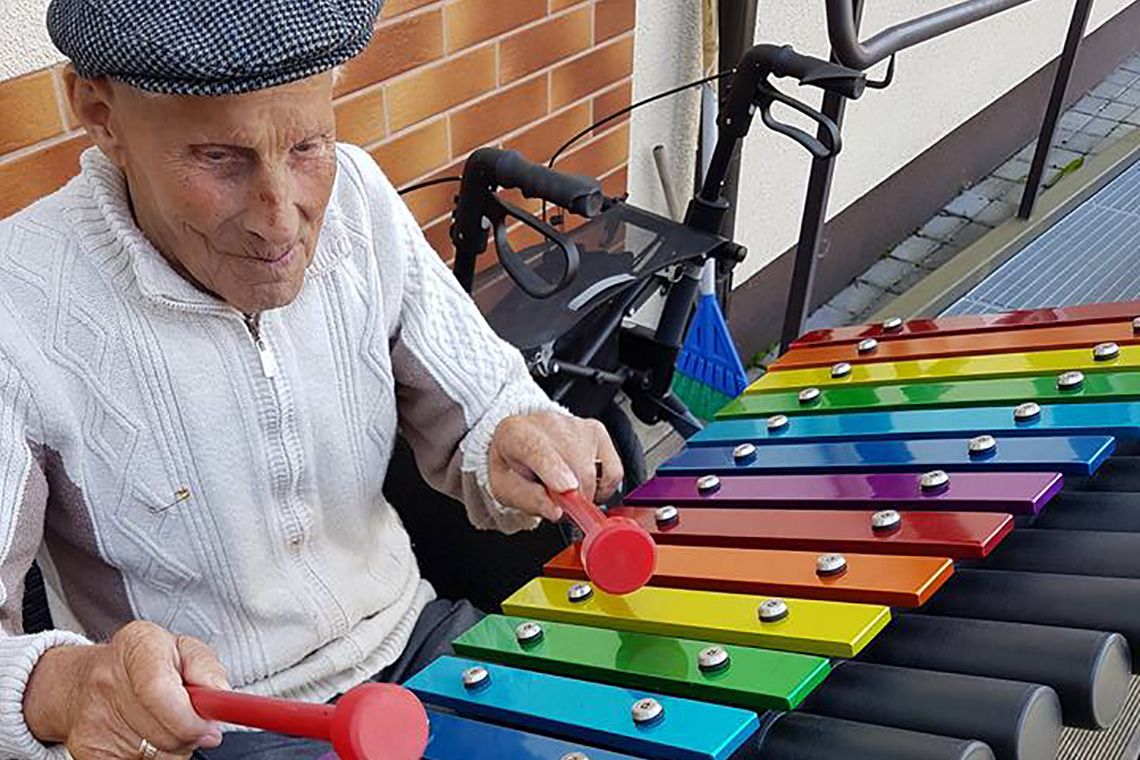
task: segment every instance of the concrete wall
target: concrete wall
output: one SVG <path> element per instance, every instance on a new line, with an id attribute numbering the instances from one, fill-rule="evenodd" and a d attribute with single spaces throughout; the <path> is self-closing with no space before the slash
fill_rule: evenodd
<path id="1" fill-rule="evenodd" d="M 886 91 L 871 91 L 849 108 L 844 151 L 838 162 L 829 216 L 833 216 L 1058 55 L 1072 8 L 1072 0 L 1037 0 L 1019 8 L 900 54 L 896 82 Z M 751 249 L 749 259 L 736 271 L 736 282 L 741 283 L 795 243 L 809 165 L 807 154 L 785 138 L 756 127 L 745 144 L 736 237 Z M 681 66 L 700 39 L 698 0 L 639 0 L 635 70 L 635 98 L 697 74 L 696 68 Z M 649 154 L 653 145 L 664 142 L 673 156 L 690 156 L 694 142 L 692 109 L 675 106 L 672 111 L 662 107 L 633 121 L 630 186 L 634 199 L 661 208 Z M 823 0 L 760 0 L 757 42 L 792 43 L 799 51 L 825 57 L 828 51 Z M 863 26 L 864 37 L 902 20 L 948 5 L 950 0 L 868 0 Z M 1090 31 L 1130 5 L 1132 0 L 1096 0 Z M 806 90 L 797 95 L 817 104 L 819 99 Z M 679 177 L 688 177 L 687 164 Z"/>

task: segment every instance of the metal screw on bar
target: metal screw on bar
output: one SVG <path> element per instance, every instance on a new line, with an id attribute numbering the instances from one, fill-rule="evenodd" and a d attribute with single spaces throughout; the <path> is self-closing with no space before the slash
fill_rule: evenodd
<path id="1" fill-rule="evenodd" d="M 803 405 L 808 405 L 816 403 L 821 399 L 821 393 L 820 388 L 810 387 L 804 389 L 799 392 L 798 397 L 799 402 Z"/>
<path id="2" fill-rule="evenodd" d="M 863 354 L 874 352 L 880 343 L 874 338 L 868 338 L 861 341 L 860 342 L 857 347 L 858 353 Z"/>
<path id="3" fill-rule="evenodd" d="M 664 505 L 656 510 L 655 515 L 655 520 L 658 526 L 662 527 L 674 524 L 679 521 L 679 511 L 677 507 L 672 505 Z"/>
<path id="4" fill-rule="evenodd" d="M 841 362 L 834 365 L 831 370 L 831 377 L 834 379 L 839 379 L 851 375 L 853 368 L 851 364 L 847 362 Z"/>
<path id="5" fill-rule="evenodd" d="M 757 450 L 754 444 L 745 442 L 734 447 L 733 456 L 737 464 L 744 464 L 751 460 L 755 457 Z"/>
<path id="6" fill-rule="evenodd" d="M 588 583 L 576 583 L 571 585 L 567 592 L 568 600 L 573 603 L 578 603 L 583 602 L 590 598 L 593 594 L 592 586 Z"/>
<path id="7" fill-rule="evenodd" d="M 714 474 L 702 476 L 697 480 L 697 488 L 699 493 L 710 493 L 718 490 L 721 484 L 720 478 Z"/>
<path id="8" fill-rule="evenodd" d="M 1133 319 L 1132 324 L 1133 331 L 1140 334 L 1140 317 L 1138 317 Z"/>
<path id="9" fill-rule="evenodd" d="M 644 698 L 634 703 L 632 707 L 632 713 L 633 721 L 639 725 L 655 722 L 662 719 L 664 715 L 664 708 L 656 699 L 650 698 Z"/>
<path id="10" fill-rule="evenodd" d="M 895 532 L 901 528 L 902 518 L 900 513 L 895 510 L 882 510 L 873 514 L 871 520 L 871 526 L 874 533 L 879 534 L 885 534 Z"/>
<path id="11" fill-rule="evenodd" d="M 515 630 L 517 642 L 523 645 L 529 645 L 537 643 L 544 638 L 544 631 L 538 623 L 531 621 L 527 621 L 518 625 Z"/>
<path id="12" fill-rule="evenodd" d="M 984 434 L 972 438 L 968 443 L 968 453 L 973 458 L 979 458 L 989 456 L 996 452 L 997 445 L 997 441 L 992 435 Z"/>
<path id="13" fill-rule="evenodd" d="M 1095 361 L 1109 361 L 1119 358 L 1121 350 L 1119 345 L 1113 342 L 1105 342 L 1095 346 L 1093 350 L 1093 356 Z"/>
<path id="14" fill-rule="evenodd" d="M 706 673 L 722 671 L 727 668 L 730 662 L 730 656 L 728 652 L 724 647 L 718 646 L 711 646 L 701 650 L 698 654 L 698 664 L 699 670 Z"/>
<path id="15" fill-rule="evenodd" d="M 923 474 L 920 478 L 920 486 L 922 490 L 927 492 L 936 491 L 946 488 L 950 482 L 950 478 L 949 474 L 941 470 L 935 470 Z"/>
<path id="16" fill-rule="evenodd" d="M 1058 376 L 1057 388 L 1062 391 L 1067 391 L 1079 389 L 1084 384 L 1084 374 L 1079 371 L 1067 371 Z"/>
<path id="17" fill-rule="evenodd" d="M 490 679 L 490 673 L 485 667 L 479 666 L 475 666 L 464 670 L 461 677 L 464 687 L 468 689 L 472 689 L 480 687 L 488 683 Z"/>
<path id="18" fill-rule="evenodd" d="M 786 415 L 780 414 L 767 417 L 766 425 L 769 432 L 775 432 L 785 429 L 789 424 L 789 419 Z"/>
<path id="19" fill-rule="evenodd" d="M 577 751 L 573 751 L 566 754 L 561 757 L 560 760 L 590 760 L 588 755 L 582 752 Z"/>
<path id="20" fill-rule="evenodd" d="M 1016 422 L 1027 422 L 1035 420 L 1039 418 L 1042 412 L 1040 405 L 1035 402 L 1026 402 L 1017 406 L 1014 411 L 1014 417 Z"/>
<path id="21" fill-rule="evenodd" d="M 848 565 L 847 561 L 843 555 L 839 554 L 826 554 L 817 558 L 816 565 L 816 571 L 819 576 L 824 577 L 834 577 L 842 574 L 846 572 Z"/>
<path id="22" fill-rule="evenodd" d="M 762 623 L 773 623 L 781 621 L 788 617 L 789 613 L 789 608 L 784 600 L 776 598 L 764 599 L 759 606 L 758 614 L 759 618 Z"/>
<path id="23" fill-rule="evenodd" d="M 903 327 L 903 321 L 899 316 L 889 318 L 882 323 L 882 328 L 884 331 L 891 332 L 899 330 Z"/>

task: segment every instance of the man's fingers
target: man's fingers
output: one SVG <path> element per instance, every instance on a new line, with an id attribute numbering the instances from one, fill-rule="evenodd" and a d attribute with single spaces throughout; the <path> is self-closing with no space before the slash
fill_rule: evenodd
<path id="1" fill-rule="evenodd" d="M 599 423 L 597 429 L 597 439 L 596 458 L 600 464 L 596 498 L 600 501 L 606 501 L 615 493 L 624 478 L 624 469 L 619 455 L 606 428 Z"/>
<path id="2" fill-rule="evenodd" d="M 499 451 L 508 466 L 517 472 L 530 473 L 542 484 L 556 492 L 565 492 L 580 488 L 579 475 L 572 470 L 546 433 L 536 426 L 521 423 L 519 428 L 502 437 Z M 513 424 L 510 419 L 502 424 Z"/>
<path id="3" fill-rule="evenodd" d="M 204 687 L 226 691 L 231 689 L 226 670 L 212 650 L 203 642 L 195 638 L 183 635 L 177 637 L 176 642 L 183 681 L 186 685 Z M 220 725 L 211 721 L 211 731 L 199 739 L 198 743 L 200 747 L 209 749 L 214 748 L 221 744 L 222 736 Z"/>
<path id="4" fill-rule="evenodd" d="M 202 738 L 216 733 L 216 726 L 200 717 L 193 709 L 183 685 L 175 639 L 171 634 L 148 624 L 133 624 L 117 635 L 124 638 L 119 644 L 123 668 L 135 705 L 125 705 L 123 718 L 141 736 L 161 750 L 179 755 L 188 754 Z"/>
<path id="5" fill-rule="evenodd" d="M 192 637 L 183 635 L 177 637 L 176 642 L 183 680 L 186 684 L 224 690 L 232 689 L 229 683 L 226 670 L 214 653 L 205 643 Z"/>
<path id="6" fill-rule="evenodd" d="M 494 493 L 499 501 L 527 513 L 539 516 L 551 522 L 556 522 L 562 518 L 562 510 L 550 499 L 545 486 L 521 475 L 504 464 L 500 464 L 500 471 L 494 479 Z"/>

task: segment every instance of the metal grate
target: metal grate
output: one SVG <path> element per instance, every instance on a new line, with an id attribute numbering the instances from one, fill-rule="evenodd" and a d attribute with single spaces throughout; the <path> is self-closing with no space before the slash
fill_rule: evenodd
<path id="1" fill-rule="evenodd" d="M 1140 165 L 1140 160 L 1006 263 L 947 310 L 944 314 L 968 314 L 1075 304 L 1140 299 Z"/>
<path id="2" fill-rule="evenodd" d="M 1133 676 L 1129 693 L 1121 715 L 1110 729 L 1103 731 L 1093 731 L 1074 729 L 1065 729 L 1062 734 L 1058 760 L 1136 760 L 1140 751 L 1140 731 L 1137 730 L 1140 725 L 1140 676 Z"/>

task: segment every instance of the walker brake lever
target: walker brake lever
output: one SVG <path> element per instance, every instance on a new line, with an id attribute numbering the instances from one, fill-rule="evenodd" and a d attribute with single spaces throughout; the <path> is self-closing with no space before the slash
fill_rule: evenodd
<path id="1" fill-rule="evenodd" d="M 577 246 L 571 238 L 540 219 L 504 200 L 496 194 L 492 194 L 491 201 L 493 207 L 488 217 L 492 224 L 497 254 L 505 271 L 526 294 L 536 299 L 548 298 L 565 289 L 577 276 L 580 263 L 580 254 Z M 551 242 L 561 253 L 565 265 L 557 282 L 552 283 L 536 273 L 511 246 L 507 232 L 506 217 L 513 218 L 535 231 Z"/>
<path id="2" fill-rule="evenodd" d="M 810 152 L 815 158 L 823 160 L 832 157 L 841 149 L 842 143 L 840 131 L 836 124 L 824 114 L 787 95 L 765 82 L 757 88 L 756 104 L 764 123 L 767 127 L 796 141 Z M 772 102 L 779 102 L 810 118 L 821 128 L 820 133 L 822 140 L 799 128 L 776 119 L 771 113 Z"/>

